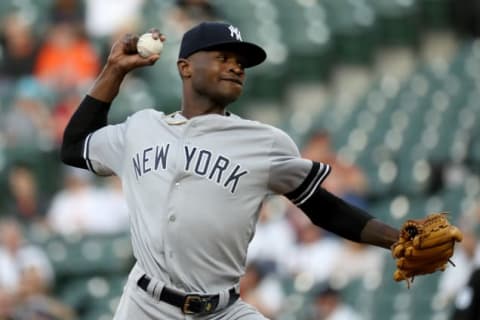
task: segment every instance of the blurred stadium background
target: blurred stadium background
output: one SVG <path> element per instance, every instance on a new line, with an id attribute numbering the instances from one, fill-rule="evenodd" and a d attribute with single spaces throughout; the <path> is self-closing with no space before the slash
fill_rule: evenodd
<path id="1" fill-rule="evenodd" d="M 366 186 L 357 197 L 374 215 L 398 227 L 406 218 L 419 218 L 432 211 L 448 211 L 453 222 L 461 224 L 466 220 L 478 238 L 480 217 L 466 218 L 479 201 L 480 189 L 480 6 L 475 0 L 221 0 L 199 1 L 151 0 L 85 1 L 65 0 L 0 0 L 2 29 L 0 55 L 0 217 L 13 216 L 20 221 L 26 241 L 44 250 L 53 267 L 54 278 L 45 294 L 72 309 L 78 319 L 111 319 L 133 259 L 127 229 L 111 231 L 84 230 L 72 232 L 55 230 L 48 216 L 55 196 L 65 190 L 65 177 L 68 172 L 59 161 L 58 148 L 65 123 L 105 60 L 112 40 L 124 32 L 141 33 L 155 26 L 168 36 L 161 60 L 154 67 L 135 71 L 126 81 L 110 115 L 110 123 L 122 121 L 129 113 L 151 106 L 171 113 L 179 108 L 181 89 L 175 61 L 181 34 L 194 23 L 203 19 L 226 20 L 239 27 L 244 39 L 262 44 L 268 54 L 267 62 L 249 72 L 244 97 L 232 106 L 232 112 L 278 126 L 288 132 L 303 150 L 316 132 L 328 132 L 332 149 L 343 162 L 357 167 L 366 178 Z M 383 271 L 344 282 L 327 281 L 341 292 L 343 299 L 365 319 L 449 319 L 454 309 L 454 298 L 442 299 L 438 294 L 442 273 L 416 279 L 411 289 L 391 280 L 394 266 L 389 254 L 382 252 Z M 316 319 L 312 312 L 315 283 L 307 274 L 286 274 L 276 276 L 282 292 L 281 307 L 274 308 L 270 317 L 276 319 Z M 32 171 L 43 205 L 32 212 L 21 210 L 22 203 L 16 195 L 11 178 L 13 169 L 22 165 Z M 52 39 L 65 45 L 63 53 L 47 48 Z M 5 302 L 0 304 L 0 319 L 8 319 Z M 92 183 L 104 187 L 103 179 Z M 362 261 L 345 261 L 346 264 L 358 264 Z"/>

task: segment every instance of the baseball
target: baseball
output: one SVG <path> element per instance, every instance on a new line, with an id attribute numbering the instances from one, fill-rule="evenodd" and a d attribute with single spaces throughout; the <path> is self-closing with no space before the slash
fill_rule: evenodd
<path id="1" fill-rule="evenodd" d="M 152 33 L 144 33 L 144 34 L 140 36 L 138 41 L 137 44 L 137 50 L 140 56 L 146 58 L 154 54 L 160 54 L 163 48 L 163 44 L 161 40 L 159 39 L 155 39 L 152 37 Z"/>

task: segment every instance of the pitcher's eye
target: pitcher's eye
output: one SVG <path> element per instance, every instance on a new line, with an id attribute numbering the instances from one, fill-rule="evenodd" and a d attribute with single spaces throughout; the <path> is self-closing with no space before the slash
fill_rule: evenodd
<path id="1" fill-rule="evenodd" d="M 217 60 L 222 61 L 220 62 L 225 62 L 227 59 L 226 55 L 221 53 L 217 55 Z"/>

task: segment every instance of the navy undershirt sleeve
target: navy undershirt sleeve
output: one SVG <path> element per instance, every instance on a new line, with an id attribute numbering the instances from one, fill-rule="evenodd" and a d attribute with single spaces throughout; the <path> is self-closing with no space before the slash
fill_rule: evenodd
<path id="1" fill-rule="evenodd" d="M 111 104 L 96 99 L 88 95 L 86 95 L 73 115 L 68 124 L 64 132 L 61 148 L 61 159 L 65 164 L 81 168 L 87 169 L 87 165 L 83 155 L 83 148 L 86 137 L 91 133 L 107 125 L 108 113 Z"/>
<path id="2" fill-rule="evenodd" d="M 346 202 L 342 199 L 334 195 L 321 187 L 318 187 L 308 198 L 301 203 L 296 205 L 309 217 L 313 224 L 340 236 L 347 239 L 357 242 L 361 242 L 361 233 L 366 224 L 373 216 L 361 209 Z M 296 190 L 284 195 L 291 200 L 298 194 L 302 193 L 306 184 L 302 184 Z"/>

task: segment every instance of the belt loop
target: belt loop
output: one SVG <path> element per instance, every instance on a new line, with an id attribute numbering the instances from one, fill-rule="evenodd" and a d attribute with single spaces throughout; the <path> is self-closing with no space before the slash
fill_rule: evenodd
<path id="1" fill-rule="evenodd" d="M 219 299 L 218 304 L 216 308 L 216 310 L 220 310 L 227 306 L 230 298 L 229 290 L 224 290 L 219 293 Z"/>
<path id="2" fill-rule="evenodd" d="M 147 290 L 155 299 L 160 300 L 160 296 L 165 285 L 163 282 L 155 278 L 151 278 L 150 281 L 149 286 L 148 284 Z"/>
<path id="3" fill-rule="evenodd" d="M 236 294 L 240 294 L 240 283 L 236 283 L 233 288 L 234 288 Z"/>

